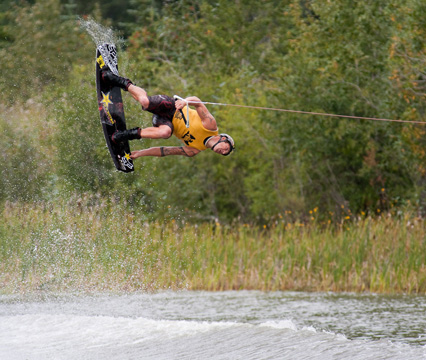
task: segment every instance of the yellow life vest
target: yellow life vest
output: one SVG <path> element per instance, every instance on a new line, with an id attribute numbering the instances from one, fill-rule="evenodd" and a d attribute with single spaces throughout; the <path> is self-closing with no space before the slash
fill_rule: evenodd
<path id="1" fill-rule="evenodd" d="M 203 126 L 202 121 L 198 114 L 196 110 L 189 109 L 189 128 L 186 127 L 185 122 L 180 111 L 178 110 L 175 112 L 172 123 L 173 123 L 173 135 L 174 135 L 188 146 L 195 148 L 202 151 L 207 149 L 205 145 L 205 141 L 212 136 L 218 135 L 218 130 L 212 131 L 207 129 Z M 187 117 L 187 111 L 186 106 L 182 109 L 183 114 Z"/>

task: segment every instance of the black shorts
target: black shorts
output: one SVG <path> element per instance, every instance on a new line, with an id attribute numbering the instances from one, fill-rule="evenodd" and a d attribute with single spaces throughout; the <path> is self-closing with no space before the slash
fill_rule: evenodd
<path id="1" fill-rule="evenodd" d="M 154 95 L 152 96 L 148 96 L 149 104 L 148 108 L 143 110 L 150 111 L 153 115 L 152 120 L 153 127 L 157 127 L 161 125 L 166 125 L 170 127 L 173 133 L 173 123 L 172 123 L 174 115 L 176 111 L 175 104 L 175 100 L 167 95 Z"/>

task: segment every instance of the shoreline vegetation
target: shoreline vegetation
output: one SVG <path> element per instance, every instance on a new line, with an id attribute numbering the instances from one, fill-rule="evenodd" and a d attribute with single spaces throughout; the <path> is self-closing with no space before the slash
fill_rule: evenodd
<path id="1" fill-rule="evenodd" d="M 0 55 L 3 70 L 0 79 L 0 212 L 0 293 L 11 294 L 46 292 L 110 292 L 178 290 L 183 289 L 216 291 L 232 289 L 285 290 L 426 294 L 426 128 L 418 122 L 426 122 L 426 51 L 425 2 L 417 0 L 391 1 L 337 1 L 155 1 L 105 0 L 100 7 L 95 2 L 51 0 L 24 1 L 8 0 L 0 2 Z M 101 130 L 94 72 L 96 45 L 105 42 L 117 43 L 119 72 L 151 94 L 195 95 L 206 102 L 221 131 L 231 134 L 236 143 L 235 155 L 224 158 L 210 151 L 189 159 L 183 156 L 137 159 L 134 173 L 124 175 L 115 170 Z M 141 110 L 139 102 L 123 92 L 127 128 L 152 126 L 152 114 Z M 132 142 L 132 149 L 183 145 L 173 138 Z M 411 123 L 336 118 L 315 113 L 407 121 Z M 300 112 L 266 111 L 270 108 Z"/>
<path id="2" fill-rule="evenodd" d="M 149 221 L 129 210 L 126 206 L 105 201 L 92 205 L 87 202 L 36 203 L 30 204 L 6 202 L 3 207 L 0 225 L 0 293 L 6 294 L 45 291 L 78 292 L 121 291 L 197 290 L 219 291 L 226 290 L 251 290 L 274 291 L 281 290 L 426 294 L 426 220 L 412 212 L 383 214 L 375 217 L 361 216 L 343 220 L 339 224 L 315 219 L 316 211 L 306 222 L 290 221 L 283 216 L 268 225 L 260 226 L 244 224 L 192 223 L 177 220 Z"/>

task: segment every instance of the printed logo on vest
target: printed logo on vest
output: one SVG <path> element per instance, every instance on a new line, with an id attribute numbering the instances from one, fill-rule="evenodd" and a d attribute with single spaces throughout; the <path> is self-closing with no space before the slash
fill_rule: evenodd
<path id="1" fill-rule="evenodd" d="M 182 137 L 182 139 L 187 146 L 191 146 L 190 145 L 196 138 L 191 134 L 190 133 L 188 130 Z"/>

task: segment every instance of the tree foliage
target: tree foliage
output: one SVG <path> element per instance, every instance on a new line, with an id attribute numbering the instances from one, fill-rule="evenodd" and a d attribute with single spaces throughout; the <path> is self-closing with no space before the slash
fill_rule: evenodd
<path id="1" fill-rule="evenodd" d="M 62 196 L 64 191 L 100 193 L 124 198 L 133 206 L 156 216 L 189 216 L 199 219 L 235 219 L 264 221 L 289 212 L 300 218 L 316 207 L 338 218 L 361 212 L 377 212 L 404 205 L 408 201 L 417 202 L 420 207 L 426 208 L 425 126 L 338 118 L 216 106 L 208 107 L 219 123 L 220 131 L 230 133 L 237 142 L 236 154 L 224 159 L 208 151 L 193 158 L 136 159 L 136 173 L 128 176 L 115 173 L 105 148 L 97 113 L 93 68 L 94 46 L 70 13 L 82 15 L 97 11 L 96 18 L 106 24 L 106 9 L 117 9 L 111 17 L 115 28 L 125 29 L 126 43 L 119 55 L 120 71 L 152 94 L 196 95 L 206 101 L 300 110 L 325 113 L 422 121 L 426 121 L 425 24 L 426 7 L 421 0 L 406 0 L 352 2 L 348 0 L 328 1 L 275 0 L 271 1 L 175 1 L 128 0 L 126 9 L 117 7 L 118 1 L 104 1 L 98 10 L 79 1 L 46 0 L 19 4 L 7 10 L 0 7 L 2 75 L 0 82 L 3 104 L 25 109 L 31 108 L 27 101 L 42 103 L 47 112 L 46 128 L 29 137 L 13 137 L 13 148 L 26 148 L 30 153 L 8 150 L 2 159 L 4 178 L 19 178 L 22 184 L 28 183 L 28 177 L 5 165 L 10 160 L 24 161 L 31 174 L 40 177 L 39 186 L 16 185 L 29 199 L 49 187 Z M 127 94 L 123 94 L 128 126 L 150 126 L 151 119 Z M 3 115 L 1 133 L 15 133 L 15 127 Z M 131 143 L 132 149 L 158 145 L 159 140 Z M 38 137 L 47 132 L 47 140 L 40 146 Z M 171 139 L 161 143 L 175 146 L 178 141 Z M 1 192 L 2 199 L 11 198 L 9 193 Z M 51 168 L 40 165 L 44 161 L 55 166 Z M 10 137 L 3 137 L 2 144 L 8 144 Z"/>

